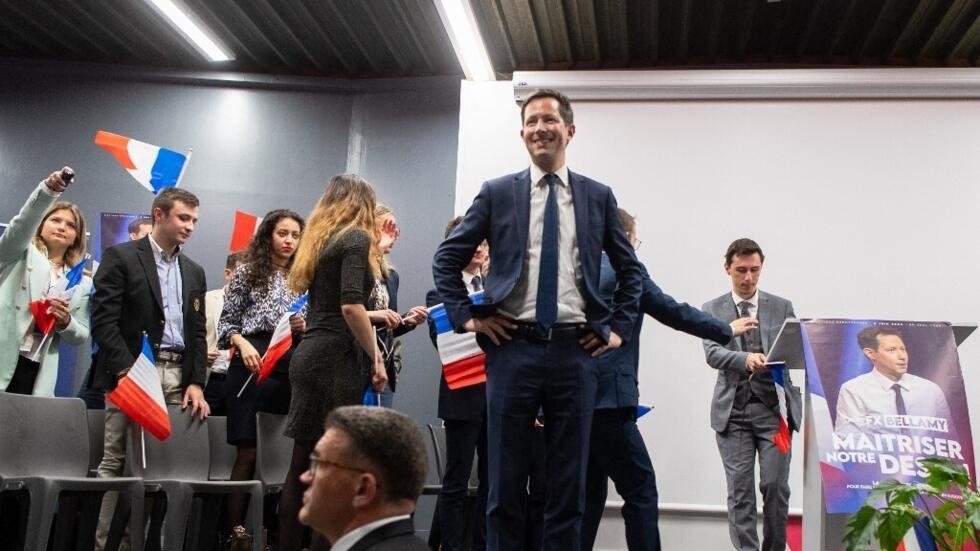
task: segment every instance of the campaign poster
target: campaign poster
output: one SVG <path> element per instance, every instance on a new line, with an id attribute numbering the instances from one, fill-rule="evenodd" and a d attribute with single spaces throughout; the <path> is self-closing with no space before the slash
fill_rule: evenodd
<path id="1" fill-rule="evenodd" d="M 103 212 L 100 216 L 100 224 L 99 241 L 93 248 L 93 255 L 96 260 L 101 260 L 101 254 L 107 248 L 126 241 L 142 238 L 149 232 L 153 224 L 148 214 L 119 213 Z"/>
<path id="2" fill-rule="evenodd" d="M 866 502 L 870 489 L 882 481 L 896 479 L 905 482 L 924 482 L 917 460 L 929 457 L 947 458 L 964 465 L 974 474 L 973 444 L 964 384 L 953 332 L 950 323 L 938 322 L 821 319 L 804 321 L 802 334 L 827 513 L 853 513 Z"/>

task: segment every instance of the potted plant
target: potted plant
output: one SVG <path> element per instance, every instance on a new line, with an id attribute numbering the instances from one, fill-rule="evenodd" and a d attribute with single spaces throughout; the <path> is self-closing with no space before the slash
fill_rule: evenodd
<path id="1" fill-rule="evenodd" d="M 873 488 L 865 505 L 847 521 L 843 543 L 847 551 L 871 550 L 870 544 L 875 541 L 884 551 L 894 551 L 909 531 L 917 524 L 931 534 L 937 549 L 944 551 L 962 551 L 969 541 L 980 549 L 980 494 L 972 487 L 970 475 L 966 467 L 944 458 L 925 458 L 918 463 L 925 473 L 923 483 L 905 483 L 893 479 L 885 481 Z"/>

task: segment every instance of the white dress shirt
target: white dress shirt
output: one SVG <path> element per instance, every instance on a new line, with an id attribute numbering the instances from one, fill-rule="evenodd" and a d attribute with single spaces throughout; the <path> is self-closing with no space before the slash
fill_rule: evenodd
<path id="1" fill-rule="evenodd" d="M 559 266 L 557 323 L 581 323 L 586 321 L 584 298 L 580 289 L 582 279 L 577 242 L 575 216 L 572 193 L 568 179 L 568 168 L 564 166 L 554 172 L 559 180 L 554 189 L 557 196 L 559 227 Z M 512 292 L 499 304 L 498 310 L 502 315 L 524 322 L 536 321 L 537 284 L 540 268 L 540 260 L 545 209 L 549 188 L 544 178 L 547 173 L 532 163 L 530 167 L 530 198 L 528 242 L 522 273 Z"/>
<path id="2" fill-rule="evenodd" d="M 856 430 L 868 433 L 880 433 L 895 432 L 904 428 L 908 422 L 922 421 L 926 418 L 937 418 L 946 420 L 946 431 L 950 431 L 951 413 L 943 391 L 937 384 L 924 378 L 906 373 L 896 383 L 874 369 L 868 372 L 853 378 L 841 385 L 837 401 L 837 413 L 835 429 L 838 433 L 845 433 L 849 430 Z M 908 420 L 898 417 L 894 384 L 899 385 Z M 942 430 L 938 430 L 936 436 L 944 436 Z M 936 424 L 934 429 L 928 429 L 934 431 L 940 427 Z"/>

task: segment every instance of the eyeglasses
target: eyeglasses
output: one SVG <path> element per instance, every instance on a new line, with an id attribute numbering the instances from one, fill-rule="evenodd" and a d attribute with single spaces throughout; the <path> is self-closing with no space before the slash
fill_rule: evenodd
<path id="1" fill-rule="evenodd" d="M 309 460 L 310 460 L 309 471 L 310 476 L 315 476 L 317 469 L 320 464 L 334 466 L 335 468 L 347 470 L 359 473 L 364 473 L 368 472 L 367 470 L 349 466 L 321 458 L 315 455 L 310 455 Z"/>
<path id="2" fill-rule="evenodd" d="M 634 250 L 639 250 L 642 244 L 642 242 L 638 237 L 635 241 L 634 248 Z"/>

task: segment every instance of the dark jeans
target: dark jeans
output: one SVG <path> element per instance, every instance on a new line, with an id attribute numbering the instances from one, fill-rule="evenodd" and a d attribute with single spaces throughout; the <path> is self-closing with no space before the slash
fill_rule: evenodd
<path id="1" fill-rule="evenodd" d="M 636 425 L 636 407 L 615 409 L 601 409 L 594 411 L 587 478 L 586 506 L 582 528 L 582 549 L 592 549 L 606 501 L 608 484 L 606 479 L 612 479 L 618 492 L 625 502 L 621 512 L 625 525 L 628 551 L 657 551 L 661 550 L 658 523 L 658 496 L 655 473 L 644 441 Z"/>

